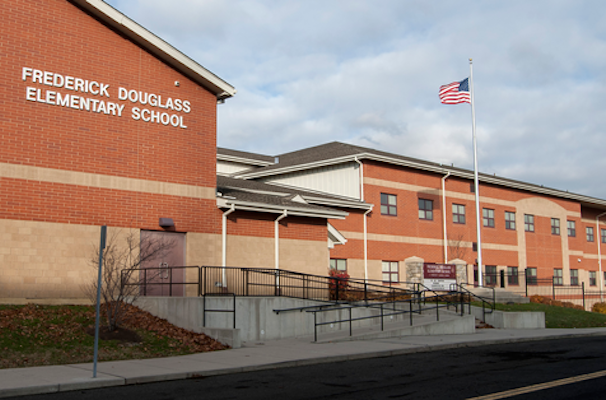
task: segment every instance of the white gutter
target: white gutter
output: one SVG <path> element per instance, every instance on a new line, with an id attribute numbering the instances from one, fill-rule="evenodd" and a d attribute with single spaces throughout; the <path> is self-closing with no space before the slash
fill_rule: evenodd
<path id="1" fill-rule="evenodd" d="M 447 221 L 446 212 L 447 214 L 446 205 L 446 201 L 445 180 L 451 175 L 450 171 L 441 179 L 442 191 L 442 203 L 443 225 L 444 249 L 444 264 L 448 263 L 448 259 L 447 242 L 448 242 L 447 235 Z"/>
<path id="2" fill-rule="evenodd" d="M 365 212 L 363 217 L 364 225 L 364 262 L 365 278 L 364 278 L 367 283 L 368 279 L 368 244 L 367 223 L 367 216 L 373 209 L 373 205 L 371 205 L 371 208 Z"/>
<path id="3" fill-rule="evenodd" d="M 227 248 L 226 250 L 227 242 L 227 216 L 235 211 L 235 206 L 236 205 L 232 204 L 230 209 L 226 211 L 222 215 L 222 272 L 222 287 L 226 287 L 226 269 L 225 271 L 226 263 L 226 258 Z"/>
<path id="4" fill-rule="evenodd" d="M 601 233 L 599 223 L 599 218 L 604 215 L 606 215 L 606 211 L 596 216 L 596 233 L 595 235 L 597 244 L 598 254 L 599 277 L 598 281 L 600 285 L 600 301 L 602 302 L 604 301 L 603 296 L 603 289 L 604 285 L 602 268 L 601 249 Z"/>

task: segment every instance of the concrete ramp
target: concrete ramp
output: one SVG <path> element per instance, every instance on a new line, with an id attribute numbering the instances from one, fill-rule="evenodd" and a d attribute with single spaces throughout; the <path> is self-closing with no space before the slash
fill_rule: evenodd
<path id="1" fill-rule="evenodd" d="M 423 315 L 415 315 L 414 320 L 414 325 L 411 326 L 409 322 L 402 321 L 392 322 L 386 322 L 382 331 L 379 324 L 368 327 L 362 327 L 353 330 L 350 337 L 348 329 L 342 329 L 336 332 L 324 333 L 319 333 L 317 343 L 322 343 L 365 340 L 371 340 L 393 338 L 399 338 L 409 336 L 447 335 L 471 334 L 475 333 L 475 317 L 472 315 L 467 315 L 461 316 L 452 312 L 440 310 L 440 320 L 436 321 L 435 312 L 424 312 Z"/>

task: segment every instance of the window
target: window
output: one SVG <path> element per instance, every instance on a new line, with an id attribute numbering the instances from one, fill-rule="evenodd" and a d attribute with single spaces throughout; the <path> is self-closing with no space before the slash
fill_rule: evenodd
<path id="1" fill-rule="evenodd" d="M 419 205 L 419 219 L 432 220 L 433 220 L 433 200 L 419 199 L 418 203 Z"/>
<path id="2" fill-rule="evenodd" d="M 330 259 L 330 269 L 336 270 L 340 272 L 346 272 L 347 270 L 347 260 L 345 259 Z"/>
<path id="3" fill-rule="evenodd" d="M 527 285 L 537 285 L 537 268 L 535 267 L 531 267 L 526 269 L 526 281 Z"/>
<path id="4" fill-rule="evenodd" d="M 507 267 L 507 277 L 508 285 L 519 285 L 518 272 L 518 267 Z"/>
<path id="5" fill-rule="evenodd" d="M 533 232 L 535 231 L 534 222 L 534 215 L 525 214 L 524 216 L 525 230 L 527 232 Z"/>
<path id="6" fill-rule="evenodd" d="M 568 236 L 571 237 L 576 237 L 576 226 L 575 221 L 567 221 L 567 226 Z"/>
<path id="7" fill-rule="evenodd" d="M 497 268 L 496 266 L 492 266 L 486 265 L 485 268 L 485 285 L 488 286 L 496 286 L 497 282 Z"/>
<path id="8" fill-rule="evenodd" d="M 576 269 L 571 269 L 570 272 L 570 284 L 574 286 L 576 286 L 579 284 L 578 279 L 578 270 Z"/>
<path id="9" fill-rule="evenodd" d="M 594 240 L 594 232 L 593 227 L 586 227 L 586 237 L 588 242 L 593 242 Z"/>
<path id="10" fill-rule="evenodd" d="M 589 274 L 589 282 L 590 286 L 596 286 L 597 284 L 597 279 L 596 272 L 594 271 L 590 271 Z"/>
<path id="11" fill-rule="evenodd" d="M 486 227 L 490 227 L 494 228 L 495 226 L 494 215 L 494 211 L 495 210 L 491 209 L 484 208 L 482 213 L 483 215 L 483 226 Z"/>
<path id="12" fill-rule="evenodd" d="M 397 200 L 396 195 L 381 193 L 381 215 L 388 215 L 397 216 Z"/>
<path id="13" fill-rule="evenodd" d="M 399 282 L 398 267 L 398 262 L 388 261 L 382 261 L 382 279 L 384 283 L 395 283 Z"/>
<path id="14" fill-rule="evenodd" d="M 557 218 L 551 218 L 551 233 L 554 235 L 560 235 L 560 220 Z"/>
<path id="15" fill-rule="evenodd" d="M 452 207 L 453 219 L 453 223 L 461 224 L 465 224 L 466 220 L 465 219 L 465 205 L 453 204 Z"/>
<path id="16" fill-rule="evenodd" d="M 515 222 L 515 213 L 506 211 L 505 214 L 505 228 L 510 230 L 514 230 L 516 229 Z"/>
<path id="17" fill-rule="evenodd" d="M 606 243 L 606 229 L 601 229 L 601 241 L 602 243 Z"/>
<path id="18" fill-rule="evenodd" d="M 553 284 L 556 285 L 560 286 L 563 285 L 563 270 L 561 269 L 554 269 Z"/>

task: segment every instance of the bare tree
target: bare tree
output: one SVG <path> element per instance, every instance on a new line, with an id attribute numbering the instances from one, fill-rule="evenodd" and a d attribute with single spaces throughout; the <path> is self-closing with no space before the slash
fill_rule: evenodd
<path id="1" fill-rule="evenodd" d="M 464 235 L 461 233 L 454 235 L 448 239 L 448 253 L 450 259 L 458 259 L 465 260 L 465 258 L 469 249 L 464 240 Z"/>
<path id="2" fill-rule="evenodd" d="M 108 235 L 103 255 L 102 282 L 101 286 L 102 305 L 106 312 L 106 317 L 109 331 L 116 329 L 122 321 L 125 305 L 133 303 L 140 295 L 140 286 L 152 283 L 160 275 L 160 269 L 143 275 L 139 272 L 145 262 L 163 258 L 169 251 L 174 244 L 174 240 L 149 238 L 141 239 L 138 230 L 130 230 L 125 233 L 119 230 L 112 230 Z M 95 274 L 95 279 L 84 290 L 94 303 L 96 302 L 97 282 Z M 90 264 L 97 270 L 99 257 L 99 249 L 96 245 Z M 147 282 L 142 282 L 143 278 Z"/>

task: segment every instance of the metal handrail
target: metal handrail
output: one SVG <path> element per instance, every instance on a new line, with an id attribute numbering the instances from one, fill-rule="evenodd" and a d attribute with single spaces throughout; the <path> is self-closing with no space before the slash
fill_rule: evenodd
<path id="1" fill-rule="evenodd" d="M 485 321 L 486 314 L 491 314 L 495 311 L 496 296 L 494 287 L 486 287 L 482 286 L 481 288 L 491 290 L 492 292 L 492 298 L 489 298 L 477 295 L 464 287 L 470 285 L 465 283 L 455 284 L 455 285 L 460 288 L 462 292 L 468 295 L 481 301 L 482 303 L 483 320 Z M 471 302 L 469 302 L 469 313 L 471 313 Z M 487 304 L 490 311 L 486 312 L 486 306 Z"/>
<path id="2" fill-rule="evenodd" d="M 421 313 L 426 310 L 436 310 L 436 320 L 439 321 L 439 308 L 449 307 L 451 303 L 448 298 L 444 299 L 445 296 L 451 297 L 453 293 L 449 292 L 448 294 L 437 294 L 434 296 L 424 297 L 426 303 L 428 299 L 435 299 L 435 306 L 421 308 L 420 303 L 420 299 L 406 299 L 363 305 L 365 304 L 348 304 L 338 307 L 336 306 L 314 310 L 315 309 L 306 310 L 306 312 L 313 313 L 314 317 L 314 342 L 317 342 L 317 327 L 327 325 L 338 323 L 349 323 L 350 337 L 353 333 L 352 322 L 376 318 L 381 318 L 381 331 L 384 331 L 384 318 L 386 317 L 404 314 L 410 314 L 410 325 L 413 326 L 413 313 Z M 333 311 L 340 311 L 347 308 L 349 317 L 346 319 L 338 319 L 321 322 L 317 322 L 317 314 Z M 380 315 L 374 315 L 352 318 L 352 310 L 359 308 L 380 308 Z M 396 304 L 409 304 L 409 310 L 396 311 Z M 393 310 L 386 314 L 384 311 L 386 305 L 393 304 Z M 419 310 L 413 310 L 413 302 L 419 302 Z M 440 305 L 440 300 L 446 300 L 446 305 Z M 276 312 L 283 310 L 273 310 Z"/>

